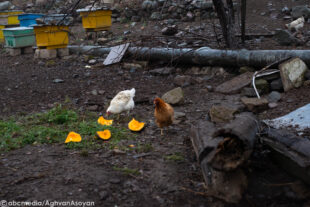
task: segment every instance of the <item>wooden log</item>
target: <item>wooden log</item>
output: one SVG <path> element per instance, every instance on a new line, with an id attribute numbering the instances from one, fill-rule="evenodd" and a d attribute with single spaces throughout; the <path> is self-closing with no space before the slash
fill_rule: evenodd
<path id="1" fill-rule="evenodd" d="M 242 199 L 243 193 L 247 189 L 248 182 L 247 178 L 244 172 L 240 169 L 235 169 L 237 170 L 227 172 L 223 171 L 219 171 L 209 166 L 207 160 L 203 160 L 201 163 L 201 167 L 206 185 L 206 187 L 208 194 L 221 199 L 229 203 L 238 203 Z"/>
<path id="2" fill-rule="evenodd" d="M 270 128 L 266 128 L 263 132 L 264 136 L 262 137 L 262 141 L 268 145 L 272 150 L 272 156 L 277 163 L 285 170 L 289 173 L 299 178 L 305 182 L 310 185 L 310 141 L 309 139 L 297 136 L 291 132 L 284 130 L 279 130 Z"/>
<path id="3" fill-rule="evenodd" d="M 249 157 L 253 149 L 256 138 L 256 133 L 258 132 L 259 126 L 258 121 L 252 113 L 245 112 L 237 115 L 235 119 L 220 129 L 216 129 L 213 123 L 206 121 L 201 122 L 196 125 L 198 127 L 192 126 L 191 131 L 191 138 L 193 145 L 195 151 L 199 161 L 206 160 L 211 167 L 218 170 L 230 171 L 236 169 L 246 161 Z"/>

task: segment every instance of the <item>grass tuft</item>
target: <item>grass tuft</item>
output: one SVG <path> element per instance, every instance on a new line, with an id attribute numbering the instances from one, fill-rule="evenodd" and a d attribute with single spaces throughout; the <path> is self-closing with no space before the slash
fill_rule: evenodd
<path id="1" fill-rule="evenodd" d="M 113 168 L 114 171 L 118 171 L 121 172 L 126 175 L 135 175 L 137 176 L 141 174 L 138 169 L 132 169 L 125 167 L 122 168 L 115 166 Z"/>
<path id="2" fill-rule="evenodd" d="M 183 155 L 179 152 L 177 152 L 171 155 L 168 155 L 164 156 L 164 159 L 169 161 L 180 162 L 184 161 L 185 159 Z"/>

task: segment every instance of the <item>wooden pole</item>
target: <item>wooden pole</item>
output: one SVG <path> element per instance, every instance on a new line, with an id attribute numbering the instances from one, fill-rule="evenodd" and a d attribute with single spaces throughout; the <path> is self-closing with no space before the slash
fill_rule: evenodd
<path id="1" fill-rule="evenodd" d="M 241 0 L 241 36 L 242 42 L 244 45 L 245 41 L 245 32 L 246 16 L 246 0 Z"/>

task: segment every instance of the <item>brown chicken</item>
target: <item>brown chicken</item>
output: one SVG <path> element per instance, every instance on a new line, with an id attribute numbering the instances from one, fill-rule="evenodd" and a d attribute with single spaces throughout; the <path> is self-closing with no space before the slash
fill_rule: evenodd
<path id="1" fill-rule="evenodd" d="M 161 128 L 161 135 L 163 135 L 163 127 L 167 127 L 173 123 L 174 115 L 174 110 L 170 104 L 164 102 L 163 100 L 159 98 L 155 98 L 154 102 L 155 106 L 155 110 L 154 115 L 156 120 L 156 124 Z"/>

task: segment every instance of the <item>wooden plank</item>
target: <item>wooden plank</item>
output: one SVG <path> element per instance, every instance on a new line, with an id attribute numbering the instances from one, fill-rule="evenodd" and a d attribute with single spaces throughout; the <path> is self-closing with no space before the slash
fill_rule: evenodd
<path id="1" fill-rule="evenodd" d="M 118 45 L 120 46 L 111 47 L 111 50 L 109 54 L 105 60 L 103 64 L 105 65 L 109 65 L 114 64 L 120 62 L 122 58 L 127 50 L 130 44 L 131 43 L 125 43 L 127 44 Z"/>

